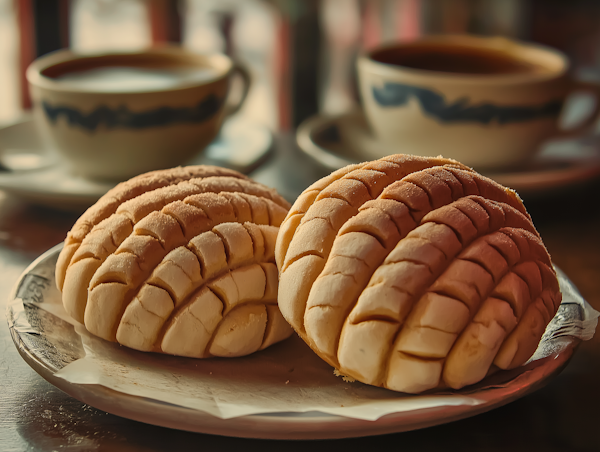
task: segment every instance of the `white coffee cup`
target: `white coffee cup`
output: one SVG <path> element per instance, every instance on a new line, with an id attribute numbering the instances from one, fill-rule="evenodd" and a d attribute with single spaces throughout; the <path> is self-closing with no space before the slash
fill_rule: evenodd
<path id="1" fill-rule="evenodd" d="M 34 118 L 44 139 L 75 173 L 88 178 L 123 180 L 144 172 L 183 164 L 207 146 L 216 136 L 225 117 L 239 109 L 248 91 L 250 80 L 247 71 L 223 54 L 197 54 L 173 45 L 136 52 L 91 54 L 78 54 L 69 50 L 62 50 L 40 57 L 29 66 L 26 74 L 33 103 Z M 243 81 L 243 92 L 235 106 L 228 98 L 231 75 L 240 74 Z"/>
<path id="2" fill-rule="evenodd" d="M 529 160 L 540 148 L 541 143 L 552 138 L 583 133 L 597 118 L 600 109 L 599 86 L 576 81 L 569 75 L 569 62 L 566 56 L 556 50 L 532 44 L 526 44 L 503 38 L 459 36 L 431 36 L 408 42 L 385 45 L 369 51 L 358 59 L 357 65 L 363 108 L 371 129 L 383 149 L 426 156 L 443 155 L 478 169 L 501 169 L 515 166 Z M 585 121 L 567 132 L 559 130 L 559 120 L 565 100 L 571 92 L 582 90 L 591 92 L 596 98 L 596 108 Z"/>

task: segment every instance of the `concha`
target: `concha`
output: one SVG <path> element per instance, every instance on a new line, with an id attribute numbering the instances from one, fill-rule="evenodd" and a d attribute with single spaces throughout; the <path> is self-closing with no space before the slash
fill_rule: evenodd
<path id="1" fill-rule="evenodd" d="M 56 280 L 66 311 L 95 335 L 138 350 L 201 358 L 214 356 L 229 357 L 247 355 L 288 337 L 293 331 L 281 315 L 276 302 L 278 279 L 274 250 L 277 233 L 290 205 L 275 191 L 235 171 L 209 166 L 189 166 L 147 173 L 117 185 L 81 216 L 68 234 L 56 265 Z"/>
<path id="2" fill-rule="evenodd" d="M 510 369 L 522 365 L 532 356 L 547 325 L 555 314 L 561 301 L 558 282 L 548 254 L 518 194 L 451 159 L 393 155 L 379 160 L 345 167 L 318 181 L 303 192 L 293 205 L 282 224 L 276 246 L 276 258 L 280 274 L 278 302 L 283 316 L 318 355 L 345 375 L 365 383 L 408 393 L 417 393 L 441 387 L 459 388 L 478 382 L 495 369 Z"/>

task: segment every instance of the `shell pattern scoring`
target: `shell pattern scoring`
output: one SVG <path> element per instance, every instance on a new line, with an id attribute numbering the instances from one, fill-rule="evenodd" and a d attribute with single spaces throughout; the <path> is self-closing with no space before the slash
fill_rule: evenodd
<path id="1" fill-rule="evenodd" d="M 460 388 L 477 382 L 496 369 L 510 369 L 524 364 L 535 351 L 546 326 L 555 314 L 561 301 L 558 282 L 548 254 L 522 202 L 517 194 L 453 160 L 397 155 L 374 161 L 342 168 L 307 188 L 295 202 L 281 226 L 276 248 L 276 258 L 280 273 L 278 302 L 283 316 L 315 352 L 342 373 L 365 383 L 408 393 L 418 393 L 440 387 Z"/>
<path id="2" fill-rule="evenodd" d="M 138 350 L 193 357 L 230 357 L 247 355 L 288 337 L 293 331 L 281 315 L 276 303 L 278 275 L 273 254 L 279 227 L 289 208 L 289 203 L 274 191 L 234 171 L 208 166 L 192 166 L 148 173 L 118 185 L 81 216 L 67 236 L 56 266 L 56 283 L 62 294 L 64 308 L 73 318 L 83 323 L 92 334 Z"/>

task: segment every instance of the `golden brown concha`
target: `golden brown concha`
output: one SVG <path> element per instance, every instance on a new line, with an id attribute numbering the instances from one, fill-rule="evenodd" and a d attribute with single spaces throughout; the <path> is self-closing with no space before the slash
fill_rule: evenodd
<path id="1" fill-rule="evenodd" d="M 195 357 L 246 355 L 286 338 L 293 332 L 281 315 L 276 302 L 278 278 L 274 255 L 274 247 L 279 227 L 289 208 L 289 203 L 274 191 L 234 171 L 208 166 L 194 166 L 151 172 L 119 184 L 82 215 L 68 235 L 56 265 L 56 279 L 66 311 L 93 334 L 135 349 Z"/>
<path id="2" fill-rule="evenodd" d="M 561 298 L 557 279 L 548 254 L 521 200 L 515 193 L 454 160 L 395 155 L 375 161 L 346 167 L 317 182 L 305 190 L 293 205 L 281 226 L 276 248 L 276 256 L 280 274 L 278 303 L 283 316 L 315 352 L 342 373 L 365 383 L 409 393 L 417 393 L 439 387 L 459 388 L 479 381 L 495 368 L 508 369 L 522 365 L 532 356 L 547 325 L 557 311 Z"/>

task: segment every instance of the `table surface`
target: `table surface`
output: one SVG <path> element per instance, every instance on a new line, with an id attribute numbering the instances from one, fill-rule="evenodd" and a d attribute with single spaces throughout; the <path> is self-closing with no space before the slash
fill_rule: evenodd
<path id="1" fill-rule="evenodd" d="M 205 450 L 302 450 L 307 446 L 315 450 L 361 450 L 388 446 L 403 450 L 488 451 L 600 451 L 600 335 L 581 344 L 567 368 L 546 386 L 523 398 L 495 410 L 456 422 L 420 430 L 389 435 L 332 441 L 276 441 L 240 439 L 192 433 L 153 426 L 118 417 L 96 409 L 70 397 L 44 380 L 22 360 L 11 339 L 6 322 L 0 321 L 0 451 L 156 451 L 200 449 Z M 595 309 L 600 310 L 600 181 L 593 181 L 570 189 L 523 197 L 555 263 L 569 276 L 585 298 Z M 63 240 L 79 214 L 61 212 L 29 204 L 0 192 L 0 311 L 5 312 L 7 298 L 15 281 L 28 264 L 45 251 Z M 290 137 L 279 137 L 274 155 L 250 176 L 277 189 L 292 201 L 309 183 L 327 174 L 310 162 L 295 148 Z"/>

